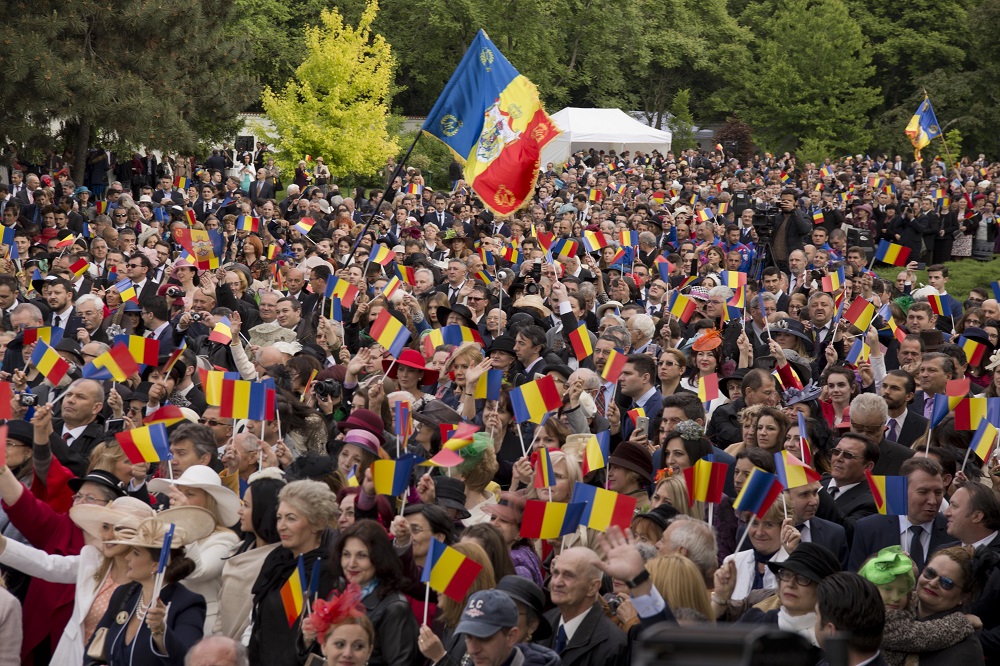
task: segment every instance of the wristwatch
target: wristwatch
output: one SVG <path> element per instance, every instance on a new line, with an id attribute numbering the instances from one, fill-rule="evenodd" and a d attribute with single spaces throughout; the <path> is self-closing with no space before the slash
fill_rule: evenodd
<path id="1" fill-rule="evenodd" d="M 644 568 L 641 572 L 631 579 L 623 581 L 626 586 L 630 589 L 633 589 L 643 584 L 649 580 L 650 576 L 649 571 Z"/>

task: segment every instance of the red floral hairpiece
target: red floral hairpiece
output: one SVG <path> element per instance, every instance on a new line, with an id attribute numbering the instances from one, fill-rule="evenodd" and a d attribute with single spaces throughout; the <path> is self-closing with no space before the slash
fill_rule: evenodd
<path id="1" fill-rule="evenodd" d="M 317 634 L 321 644 L 325 641 L 326 635 L 330 628 L 339 625 L 349 619 L 366 616 L 366 611 L 362 601 L 361 589 L 355 583 L 350 583 L 343 592 L 338 595 L 333 593 L 330 600 L 317 599 L 313 606 L 313 612 L 307 619 Z"/>
<path id="2" fill-rule="evenodd" d="M 674 471 L 672 467 L 668 467 L 662 469 L 657 472 L 654 481 L 657 484 L 663 480 L 671 477 L 674 475 Z"/>

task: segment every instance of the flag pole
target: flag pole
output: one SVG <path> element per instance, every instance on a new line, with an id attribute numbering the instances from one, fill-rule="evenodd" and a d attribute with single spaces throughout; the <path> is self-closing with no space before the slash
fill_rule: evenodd
<path id="1" fill-rule="evenodd" d="M 739 553 L 742 546 L 746 539 L 748 535 L 750 530 L 757 518 L 756 516 L 752 514 L 750 522 L 748 522 L 745 530 L 739 541 L 736 546 L 734 553 Z"/>
<path id="2" fill-rule="evenodd" d="M 519 436 L 520 443 L 522 452 L 522 457 L 527 457 L 527 450 L 524 443 L 522 431 L 520 425 L 520 423 L 516 423 L 516 429 Z"/>

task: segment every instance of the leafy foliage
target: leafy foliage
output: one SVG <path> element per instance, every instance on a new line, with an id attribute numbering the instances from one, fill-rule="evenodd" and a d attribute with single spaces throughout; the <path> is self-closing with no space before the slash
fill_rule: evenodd
<path id="1" fill-rule="evenodd" d="M 676 92 L 671 108 L 671 117 L 668 124 L 672 134 L 672 142 L 671 146 L 674 151 L 686 150 L 695 146 L 694 125 L 694 120 L 689 108 L 690 94 L 689 90 L 685 89 Z"/>
<path id="2" fill-rule="evenodd" d="M 378 12 L 377 0 L 371 0 L 361 17 L 357 28 L 346 25 L 338 10 L 322 11 L 322 26 L 305 29 L 307 57 L 297 69 L 295 78 L 279 94 L 266 87 L 263 96 L 264 110 L 275 127 L 273 142 L 278 151 L 276 161 L 289 174 L 304 155 L 323 156 L 333 175 L 370 174 L 382 167 L 388 157 L 397 151 L 398 144 L 388 131 L 390 88 L 394 63 L 390 46 L 382 36 L 372 32 L 371 27 Z"/>

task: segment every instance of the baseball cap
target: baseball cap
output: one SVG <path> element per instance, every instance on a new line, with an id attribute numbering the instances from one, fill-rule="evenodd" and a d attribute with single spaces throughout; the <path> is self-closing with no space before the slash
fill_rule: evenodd
<path id="1" fill-rule="evenodd" d="M 455 630 L 455 634 L 465 634 L 480 638 L 487 638 L 506 628 L 517 626 L 519 615 L 514 601 L 504 592 L 494 589 L 474 593 L 469 599 L 463 612 L 460 621 Z"/>

